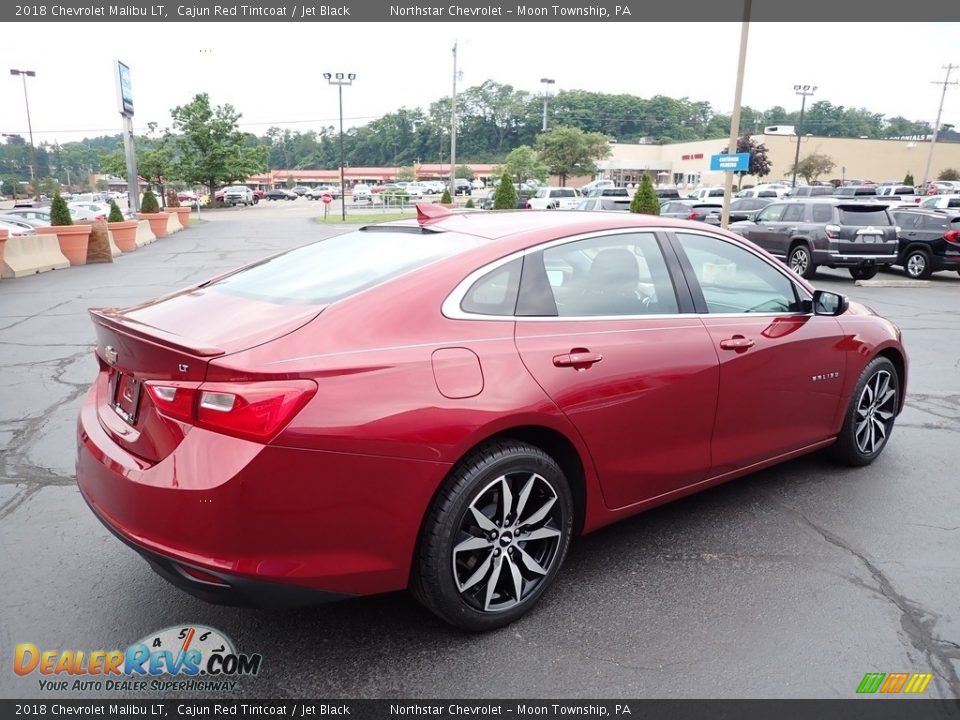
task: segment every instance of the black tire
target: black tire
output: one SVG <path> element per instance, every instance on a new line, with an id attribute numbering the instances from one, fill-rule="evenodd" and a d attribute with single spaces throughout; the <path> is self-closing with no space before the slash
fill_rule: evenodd
<path id="1" fill-rule="evenodd" d="M 838 462 L 851 466 L 863 466 L 872 463 L 880 454 L 886 445 L 893 428 L 900 402 L 899 384 L 900 380 L 893 363 L 885 357 L 875 357 L 864 369 L 854 389 L 837 442 L 831 449 L 832 454 Z M 870 398 L 876 395 L 877 388 L 881 389 L 880 402 L 870 411 L 874 401 Z"/>
<path id="2" fill-rule="evenodd" d="M 420 536 L 410 587 L 420 603 L 447 622 L 467 631 L 487 631 L 510 624 L 531 609 L 553 582 L 567 554 L 573 530 L 573 500 L 566 477 L 555 460 L 539 448 L 516 441 L 502 441 L 485 444 L 465 457 L 450 473 L 427 514 Z M 463 548 L 466 541 L 488 545 Z M 546 513 L 543 518 L 534 519 L 541 511 Z M 536 534 L 544 537 L 519 539 Z M 510 493 L 502 491 L 505 482 Z"/>
<path id="3" fill-rule="evenodd" d="M 853 267 L 849 268 L 849 273 L 854 280 L 867 280 L 871 279 L 877 275 L 879 271 L 879 267 L 875 266 L 868 266 L 866 267 Z"/>
<path id="4" fill-rule="evenodd" d="M 812 255 L 806 244 L 799 243 L 790 248 L 787 263 L 788 267 L 798 275 L 806 279 L 809 279 L 815 276 L 817 267 L 813 260 Z"/>
<path id="5" fill-rule="evenodd" d="M 911 248 L 907 253 L 902 264 L 905 274 L 912 279 L 928 279 L 933 273 L 932 261 L 929 252 L 922 248 Z"/>

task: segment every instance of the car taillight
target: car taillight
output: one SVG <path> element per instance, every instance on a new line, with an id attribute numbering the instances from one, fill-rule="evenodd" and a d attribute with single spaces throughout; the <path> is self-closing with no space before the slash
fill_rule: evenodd
<path id="1" fill-rule="evenodd" d="M 238 383 L 183 383 L 156 381 L 147 381 L 147 389 L 157 409 L 162 414 L 210 430 L 259 442 L 268 442 L 280 432 L 317 392 L 317 384 L 311 380 L 291 380 Z"/>
<path id="2" fill-rule="evenodd" d="M 956 245 L 960 245 L 960 230 L 952 230 L 945 233 L 944 238 L 949 243 Z"/>
<path id="3" fill-rule="evenodd" d="M 700 219 L 701 215 L 700 215 L 696 212 L 692 212 L 690 213 L 689 213 L 686 219 L 691 220 L 696 220 Z"/>
<path id="4" fill-rule="evenodd" d="M 839 226 L 830 224 L 825 226 L 825 232 L 828 238 L 834 239 L 838 239 L 840 235 L 841 228 Z"/>

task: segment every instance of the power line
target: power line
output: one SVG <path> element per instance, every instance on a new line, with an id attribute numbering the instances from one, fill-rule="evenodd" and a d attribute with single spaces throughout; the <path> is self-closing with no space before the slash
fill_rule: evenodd
<path id="1" fill-rule="evenodd" d="M 933 84 L 942 85 L 942 92 L 936 120 L 933 127 L 929 153 L 923 178 L 922 187 L 927 185 L 932 162 L 934 149 L 940 129 L 940 124 L 942 112 L 948 86 L 960 84 L 956 81 L 950 82 L 949 78 L 954 69 L 960 69 L 960 66 L 956 66 L 949 64 L 941 67 L 947 72 L 944 79 L 941 84 L 939 81 L 931 81 Z"/>

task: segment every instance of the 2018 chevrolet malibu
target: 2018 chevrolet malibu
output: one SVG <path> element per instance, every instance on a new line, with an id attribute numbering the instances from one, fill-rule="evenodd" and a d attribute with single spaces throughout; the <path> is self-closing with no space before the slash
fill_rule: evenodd
<path id="1" fill-rule="evenodd" d="M 619 213 L 456 213 L 426 207 L 420 220 L 372 226 L 286 252 L 159 299 L 122 310 L 92 309 L 100 371 L 79 416 L 77 475 L 81 493 L 100 520 L 173 583 L 208 600 L 273 605 L 409 589 L 430 609 L 450 623 L 473 631 L 503 626 L 527 612 L 552 584 L 575 537 L 651 507 L 811 451 L 827 447 L 843 464 L 866 465 L 881 455 L 903 404 L 908 362 L 897 326 L 839 295 L 817 290 L 766 253 L 736 235 L 698 223 Z"/>

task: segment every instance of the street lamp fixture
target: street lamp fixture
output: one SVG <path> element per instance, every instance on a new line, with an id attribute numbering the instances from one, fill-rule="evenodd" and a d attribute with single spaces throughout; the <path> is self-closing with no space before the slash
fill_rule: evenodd
<path id="1" fill-rule="evenodd" d="M 802 125 L 804 116 L 806 96 L 812 96 L 817 89 L 817 86 L 805 85 L 798 84 L 794 86 L 795 93 L 802 96 L 801 110 L 798 125 L 796 130 L 797 144 L 795 152 L 795 160 L 793 170 L 792 187 L 796 187 L 797 166 L 799 161 L 799 157 Z"/>
<path id="2" fill-rule="evenodd" d="M 322 77 L 327 80 L 330 85 L 334 85 L 338 87 L 339 106 L 339 141 L 340 163 L 340 183 L 341 189 L 340 196 L 342 221 L 346 222 L 345 199 L 345 191 L 346 193 L 344 174 L 345 159 L 344 154 L 343 123 L 343 107 L 342 92 L 343 86 L 347 86 L 352 85 L 357 75 L 353 73 L 345 74 L 341 72 L 333 74 L 325 72 Z"/>
<path id="3" fill-rule="evenodd" d="M 11 76 L 20 76 L 23 82 L 23 86 L 31 151 L 31 183 L 33 186 L 35 199 L 39 200 L 39 190 L 35 175 L 37 165 L 36 152 L 32 132 L 32 127 L 26 81 L 26 77 L 36 77 L 36 72 L 32 70 L 10 69 Z"/>
<path id="4" fill-rule="evenodd" d="M 546 132 L 548 129 L 548 101 L 550 94 L 550 86 L 555 84 L 555 80 L 550 78 L 541 78 L 540 82 L 544 85 L 543 96 L 543 115 L 542 132 Z"/>

